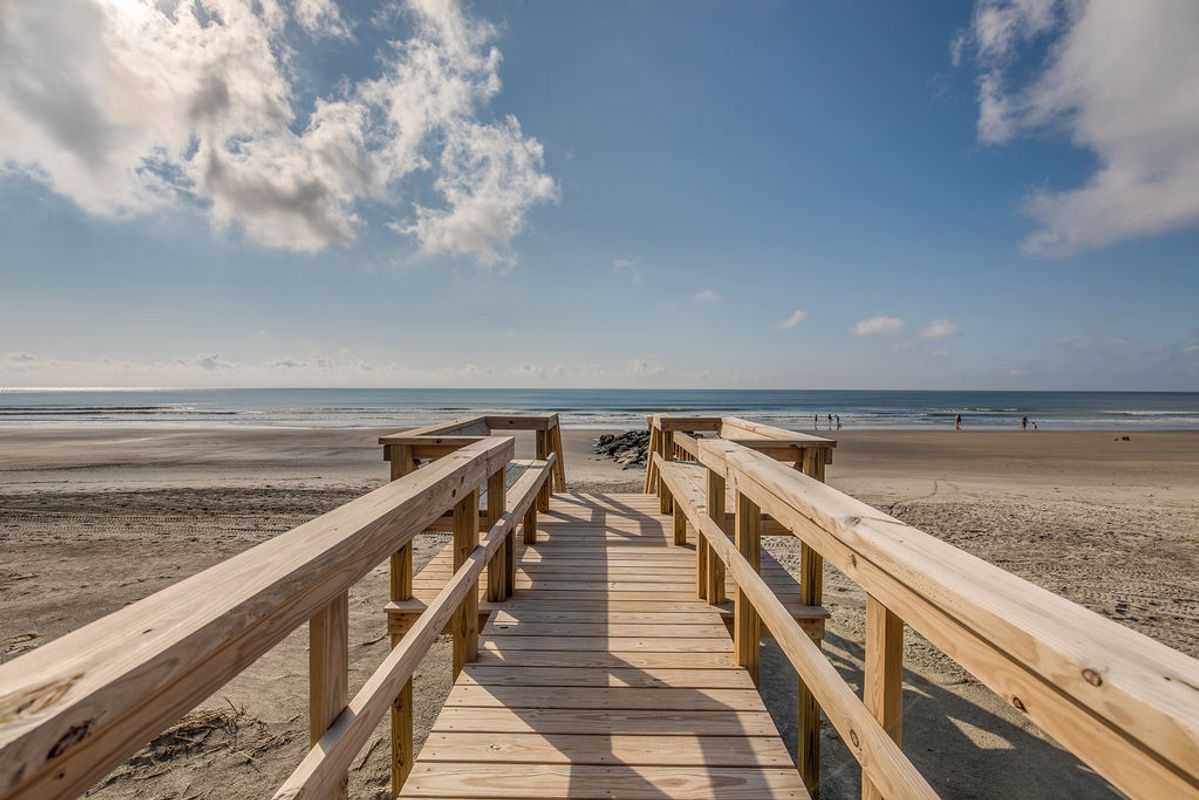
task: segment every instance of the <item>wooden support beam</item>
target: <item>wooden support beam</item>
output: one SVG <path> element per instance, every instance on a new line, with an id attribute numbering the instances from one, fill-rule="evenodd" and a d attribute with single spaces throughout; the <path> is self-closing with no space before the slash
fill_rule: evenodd
<path id="1" fill-rule="evenodd" d="M 535 501 L 529 508 L 525 514 L 523 522 L 523 540 L 526 545 L 534 545 L 537 541 L 537 530 L 538 514 Z"/>
<path id="2" fill-rule="evenodd" d="M 552 469 L 553 475 L 554 491 L 561 493 L 566 492 L 566 482 L 563 447 L 560 426 L 556 424 L 549 431 L 552 450 L 556 456 Z"/>
<path id="3" fill-rule="evenodd" d="M 867 594 L 865 652 L 865 669 L 862 702 L 896 744 L 901 744 L 902 709 L 903 621 L 871 595 Z M 861 783 L 863 800 L 882 800 L 883 795 L 864 774 Z"/>
<path id="4" fill-rule="evenodd" d="M 478 647 L 478 589 L 466 593 L 454 621 L 453 658 L 453 675 L 456 680 L 465 663 L 476 660 Z M 479 491 L 475 489 L 454 506 L 454 571 L 458 570 L 468 559 L 479 543 Z"/>
<path id="5" fill-rule="evenodd" d="M 707 557 L 706 574 L 706 586 L 704 595 L 710 604 L 718 605 L 726 601 L 725 586 L 725 571 L 724 564 L 705 540 L 704 549 Z M 707 513 L 722 529 L 727 531 L 726 508 L 726 481 L 724 477 L 709 468 L 707 472 Z"/>
<path id="6" fill-rule="evenodd" d="M 309 678 L 309 746 L 315 746 L 348 703 L 348 592 L 343 592 L 310 619 Z M 339 784 L 326 795 L 331 800 L 345 798 L 348 774 L 343 773 Z"/>
<path id="7" fill-rule="evenodd" d="M 538 430 L 535 434 L 535 455 L 538 460 L 547 460 L 550 450 L 548 432 L 543 430 Z M 547 480 L 539 493 L 535 504 L 538 511 L 543 512 L 548 512 L 552 488 L 551 481 Z"/>
<path id="8" fill-rule="evenodd" d="M 820 709 L 812 693 L 803 681 L 799 679 L 798 696 L 798 747 L 797 762 L 806 786 L 815 799 L 819 794 L 820 728 Z M 801 547 L 800 591 L 802 603 L 817 606 L 823 605 L 823 557 L 805 541 Z M 802 473 L 823 482 L 825 475 L 825 455 L 827 450 L 816 448 L 804 448 L 800 457 Z"/>
<path id="9" fill-rule="evenodd" d="M 657 487 L 657 466 L 653 461 L 652 454 L 656 452 L 658 447 L 659 429 L 651 424 L 649 440 L 647 450 L 647 461 L 643 492 L 645 494 L 650 494 L 656 491 Z"/>
<path id="10" fill-rule="evenodd" d="M 670 489 L 659 476 L 658 483 L 658 491 L 660 502 L 660 513 L 665 515 L 672 513 L 673 504 Z M 673 432 L 663 431 L 659 440 L 659 452 L 665 462 L 673 461 Z"/>
<path id="11" fill-rule="evenodd" d="M 391 720 L 392 794 L 397 797 L 412 768 L 415 756 L 413 740 L 414 725 L 413 708 L 413 685 L 409 679 L 392 705 L 390 716 Z M 413 548 L 411 541 L 390 557 L 390 601 L 403 601 L 412 598 L 413 578 Z M 385 445 L 390 467 L 390 477 L 393 482 L 416 469 L 416 450 L 413 444 L 394 443 Z M 402 638 L 410 624 L 393 623 L 389 618 L 388 632 L 391 648 L 395 647 Z"/>
<path id="12" fill-rule="evenodd" d="M 413 711 L 413 685 L 409 679 L 392 705 L 391 716 L 392 792 L 397 798 L 404 782 L 411 771 L 415 756 L 413 741 L 414 722 Z M 412 547 L 410 543 L 390 557 L 390 597 L 391 601 L 403 601 L 412 598 L 413 576 Z M 397 645 L 410 626 L 410 620 L 393 622 L 389 619 L 388 632 L 392 649 Z"/>
<path id="13" fill-rule="evenodd" d="M 685 546 L 687 542 L 687 524 L 686 517 L 682 509 L 676 504 L 673 514 L 673 541 L 676 546 Z"/>
<path id="14" fill-rule="evenodd" d="M 760 642 L 760 624 L 759 617 L 743 591 L 738 590 L 735 598 L 734 619 L 734 649 L 738 664 L 748 671 L 755 684 L 759 686 Z M 759 508 L 740 492 L 736 495 L 735 539 L 738 550 L 755 572 L 760 573 L 760 528 L 761 514 Z"/>
<path id="15" fill-rule="evenodd" d="M 489 602 L 501 602 L 508 598 L 508 585 L 507 566 L 509 557 L 506 551 L 512 547 L 512 540 L 508 537 L 496 557 L 488 564 L 487 575 L 487 598 Z M 488 531 L 499 519 L 501 514 L 505 511 L 506 499 L 505 469 L 501 469 L 489 477 L 487 484 L 487 520 L 483 528 Z"/>

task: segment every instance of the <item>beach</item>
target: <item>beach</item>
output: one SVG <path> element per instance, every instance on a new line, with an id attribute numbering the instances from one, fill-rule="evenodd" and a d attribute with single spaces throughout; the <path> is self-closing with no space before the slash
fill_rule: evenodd
<path id="1" fill-rule="evenodd" d="M 8 660 L 381 485 L 387 472 L 376 437 L 393 429 L 172 428 L 167 427 L 0 428 L 0 660 Z M 838 441 L 828 483 L 956 546 L 1193 656 L 1199 654 L 1199 431 L 1082 431 L 820 430 Z M 202 705 L 201 710 L 111 775 L 95 793 L 105 797 L 251 797 L 282 781 L 306 748 L 307 634 L 302 628 Z M 905 750 L 944 797 L 1119 796 L 946 658 L 912 634 L 906 642 Z M 387 652 L 383 615 L 388 573 L 382 564 L 351 591 L 351 692 L 362 683 Z M 853 584 L 829 569 L 824 593 L 831 615 L 825 646 L 834 663 L 856 686 L 860 683 L 863 595 Z M 643 474 L 592 454 L 594 430 L 563 431 L 567 476 L 572 490 L 640 491 Z M 794 678 L 773 645 L 764 648 L 764 696 L 790 746 L 794 748 Z M 449 644 L 443 640 L 432 649 L 416 678 L 419 741 L 449 688 Z M 388 792 L 386 730 L 379 729 L 351 771 L 351 794 L 372 797 Z M 857 767 L 826 724 L 823 798 L 857 797 Z M 798 568 L 798 541 L 771 537 L 765 544 L 787 565 Z M 430 535 L 417 541 L 418 566 L 446 540 Z M 532 437 L 518 436 L 517 457 L 532 456 Z"/>

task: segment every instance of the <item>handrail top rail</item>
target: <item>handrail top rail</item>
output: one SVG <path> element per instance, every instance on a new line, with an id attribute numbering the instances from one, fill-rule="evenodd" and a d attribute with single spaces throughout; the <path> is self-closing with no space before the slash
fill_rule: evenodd
<path id="1" fill-rule="evenodd" d="M 690 433 L 695 432 L 715 432 L 723 439 L 769 441 L 803 447 L 818 448 L 836 447 L 836 440 L 815 435 L 754 422 L 733 416 L 697 416 L 656 414 L 647 416 L 647 424 L 664 432 Z"/>
<path id="2" fill-rule="evenodd" d="M 515 414 L 486 414 L 459 418 L 443 422 L 400 431 L 379 437 L 378 443 L 384 445 L 410 443 L 405 440 L 417 437 L 443 437 L 456 435 L 473 436 L 488 436 L 499 430 L 527 430 L 542 431 L 559 426 L 558 413 Z"/>
<path id="3" fill-rule="evenodd" d="M 777 521 L 789 527 L 862 588 L 881 598 L 888 594 L 880 579 L 899 583 L 911 594 L 988 642 L 1013 661 L 1169 763 L 1199 784 L 1199 661 L 1008 572 L 751 449 L 723 439 L 698 439 L 698 461 L 725 477 L 729 485 L 746 496 Z M 917 630 L 934 638 L 922 625 L 914 609 L 892 609 Z"/>
<path id="4" fill-rule="evenodd" d="M 72 763 L 57 760 L 72 750 L 121 747 L 132 730 L 160 730 L 249 664 L 439 517 L 463 495 L 514 459 L 512 436 L 485 437 L 341 506 L 55 640 L 0 667 L 0 795 L 55 762 L 55 772 L 72 770 Z M 136 709 L 140 716 L 135 724 L 127 720 Z"/>

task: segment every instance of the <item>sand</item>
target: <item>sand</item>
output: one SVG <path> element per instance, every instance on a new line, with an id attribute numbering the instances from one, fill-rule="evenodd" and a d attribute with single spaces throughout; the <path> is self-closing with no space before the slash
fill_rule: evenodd
<path id="1" fill-rule="evenodd" d="M 372 430 L 56 430 L 0 429 L 0 660 L 8 660 L 381 484 L 386 471 Z M 1196 657 L 1199 653 L 1199 433 L 1133 432 L 1126 441 L 1114 433 L 842 431 L 829 483 L 989 561 Z M 279 784 L 306 750 L 306 632 L 295 633 L 112 775 L 94 793 L 106 797 L 259 797 Z M 945 797 L 1116 797 L 1116 793 L 917 636 L 907 637 L 904 749 Z M 388 578 L 382 567 L 351 591 L 351 691 L 361 684 L 387 652 L 381 613 Z M 826 579 L 826 601 L 832 613 L 825 649 L 853 685 L 860 683 L 863 600 L 860 590 L 831 570 Z M 590 454 L 591 431 L 565 431 L 567 474 L 573 488 L 639 491 L 643 475 Z M 790 745 L 794 748 L 794 679 L 786 662 L 772 645 L 764 650 L 764 696 Z M 419 737 L 429 727 L 449 686 L 449 646 L 441 640 L 416 675 Z M 858 771 L 831 727 L 825 726 L 824 798 L 858 797 Z M 353 796 L 387 796 L 386 731 L 380 728 L 351 771 Z M 798 548 L 793 540 L 769 539 L 768 544 L 785 563 L 797 564 Z M 444 538 L 419 539 L 418 564 L 429 557 Z M 531 438 L 519 437 L 518 456 L 531 454 Z"/>

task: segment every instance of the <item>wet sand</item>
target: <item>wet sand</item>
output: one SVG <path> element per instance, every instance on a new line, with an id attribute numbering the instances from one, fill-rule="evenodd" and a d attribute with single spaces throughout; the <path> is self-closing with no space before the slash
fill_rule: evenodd
<path id="1" fill-rule="evenodd" d="M 0 430 L 0 660 L 7 660 L 338 505 L 382 483 L 387 473 L 372 430 Z M 841 431 L 829 483 L 987 560 L 1188 653 L 1199 653 L 1199 433 L 1156 432 L 1063 432 Z M 107 797 L 257 797 L 277 786 L 306 750 L 306 631 L 300 630 L 202 705 L 203 710 L 112 774 L 97 794 Z M 917 636 L 907 637 L 904 749 L 945 797 L 1116 797 L 1104 784 Z M 386 653 L 381 607 L 388 580 L 382 566 L 359 583 L 351 594 L 351 691 L 362 683 Z M 857 588 L 831 570 L 826 578 L 826 601 L 833 613 L 825 649 L 849 681 L 860 682 L 864 598 Z M 639 491 L 643 474 L 590 454 L 591 430 L 563 432 L 571 488 Z M 794 748 L 794 678 L 777 649 L 766 647 L 764 695 L 786 738 Z M 427 731 L 449 686 L 449 646 L 438 642 L 417 675 L 418 727 Z M 386 731 L 379 730 L 350 773 L 352 796 L 381 797 L 388 793 Z M 858 797 L 857 769 L 829 726 L 825 728 L 824 798 Z M 797 564 L 797 541 L 770 538 L 767 543 L 785 563 Z M 444 538 L 421 538 L 417 563 L 429 557 Z M 518 456 L 531 456 L 531 437 L 518 437 Z"/>

